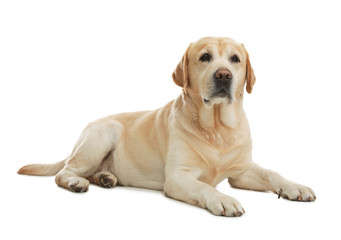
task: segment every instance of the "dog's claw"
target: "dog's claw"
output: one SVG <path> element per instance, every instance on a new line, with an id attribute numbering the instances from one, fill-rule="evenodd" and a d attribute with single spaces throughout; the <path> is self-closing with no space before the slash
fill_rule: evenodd
<path id="1" fill-rule="evenodd" d="M 278 198 L 279 200 L 282 196 L 282 189 L 280 189 L 278 193 Z"/>

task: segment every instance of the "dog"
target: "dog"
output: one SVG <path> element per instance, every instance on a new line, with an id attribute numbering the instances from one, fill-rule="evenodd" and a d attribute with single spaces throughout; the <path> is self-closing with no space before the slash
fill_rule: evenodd
<path id="1" fill-rule="evenodd" d="M 173 81 L 183 89 L 180 96 L 163 107 L 153 111 L 115 114 L 92 122 L 84 129 L 70 155 L 64 160 L 54 164 L 33 164 L 22 167 L 17 173 L 22 174 L 51 176 L 56 174 L 55 180 L 58 186 L 65 188 L 74 192 L 87 192 L 90 182 L 106 188 L 111 188 L 118 184 L 122 186 L 132 186 L 163 191 L 169 197 L 208 209 L 215 215 L 228 216 L 241 216 L 246 212 L 237 200 L 216 190 L 215 186 L 226 178 L 232 187 L 258 191 L 271 191 L 284 198 L 296 201 L 315 201 L 316 194 L 309 188 L 287 180 L 277 173 L 263 168 L 252 161 L 252 142 L 247 118 L 243 108 L 244 87 L 250 95 L 253 89 L 256 79 L 247 51 L 243 45 L 229 38 L 206 37 L 190 44 L 172 75 Z"/>

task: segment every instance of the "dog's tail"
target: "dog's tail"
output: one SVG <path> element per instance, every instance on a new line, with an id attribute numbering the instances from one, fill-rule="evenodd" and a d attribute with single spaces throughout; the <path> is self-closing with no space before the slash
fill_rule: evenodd
<path id="1" fill-rule="evenodd" d="M 53 164 L 33 164 L 27 165 L 19 169 L 17 173 L 20 174 L 32 175 L 41 176 L 54 176 L 65 166 L 66 160 L 67 159 L 63 160 Z"/>

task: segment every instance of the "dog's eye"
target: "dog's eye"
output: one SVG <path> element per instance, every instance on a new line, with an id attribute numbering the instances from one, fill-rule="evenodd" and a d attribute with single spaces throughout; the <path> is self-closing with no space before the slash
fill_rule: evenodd
<path id="1" fill-rule="evenodd" d="M 231 62 L 235 63 L 239 63 L 240 61 L 239 57 L 236 55 L 234 55 L 230 58 Z"/>
<path id="2" fill-rule="evenodd" d="M 212 58 L 212 57 L 209 53 L 205 53 L 200 57 L 199 61 L 205 62 L 209 62 Z"/>

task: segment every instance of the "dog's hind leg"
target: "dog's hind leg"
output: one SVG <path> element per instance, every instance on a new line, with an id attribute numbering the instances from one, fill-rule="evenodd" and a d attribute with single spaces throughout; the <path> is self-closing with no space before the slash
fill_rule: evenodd
<path id="1" fill-rule="evenodd" d="M 117 121 L 107 118 L 103 118 L 90 123 L 83 131 L 66 163 L 65 167 L 57 174 L 55 180 L 58 185 L 75 192 L 84 192 L 88 190 L 89 182 L 86 178 L 91 177 L 91 180 L 95 179 L 100 181 L 100 174 L 96 173 L 105 157 L 115 148 L 120 138 L 123 131 L 123 125 Z M 103 182 L 106 181 L 103 176 Z"/>
<path id="2" fill-rule="evenodd" d="M 91 176 L 87 178 L 91 183 L 101 186 L 105 188 L 111 188 L 117 185 L 117 178 L 111 172 L 107 171 L 100 171 Z"/>
<path id="3" fill-rule="evenodd" d="M 101 186 L 105 188 L 111 188 L 117 185 L 117 179 L 115 175 L 110 171 L 112 171 L 113 161 L 113 155 L 111 151 L 105 158 L 102 162 L 100 167 L 99 168 L 93 175 L 88 177 L 87 179 L 92 183 Z"/>

